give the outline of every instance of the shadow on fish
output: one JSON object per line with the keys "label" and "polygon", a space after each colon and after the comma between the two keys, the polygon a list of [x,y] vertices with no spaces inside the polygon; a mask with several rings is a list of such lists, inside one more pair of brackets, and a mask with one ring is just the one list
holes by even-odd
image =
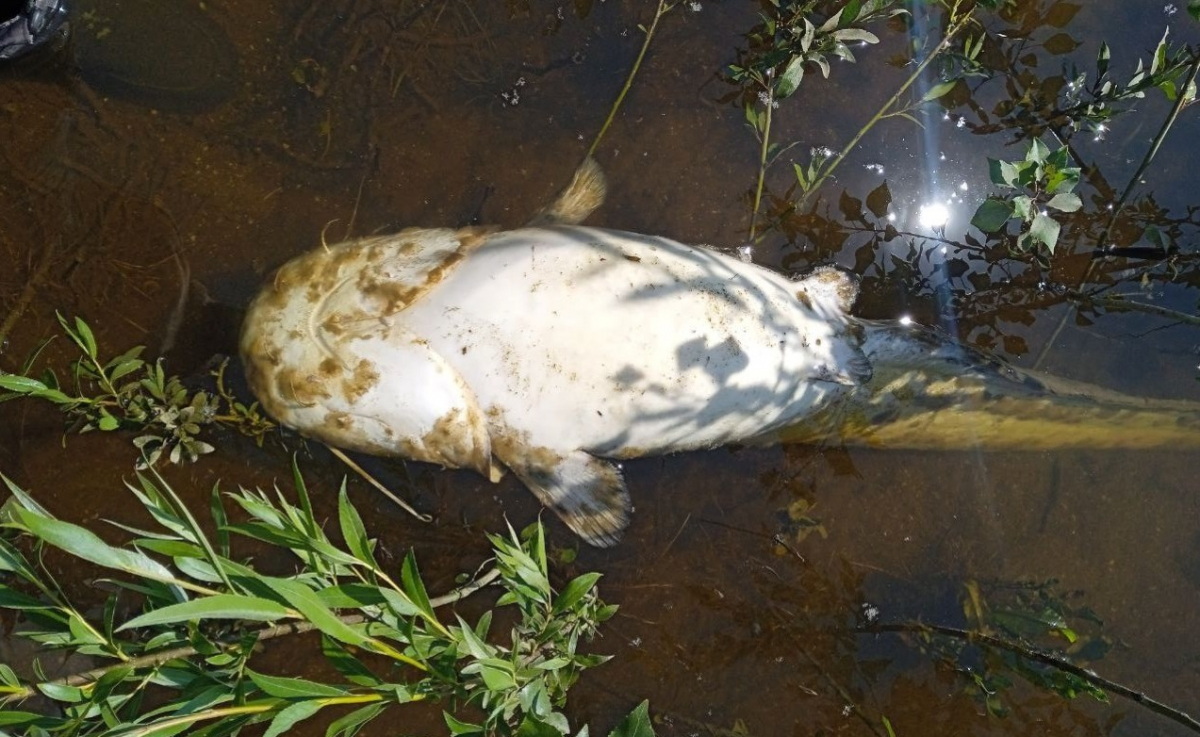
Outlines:
{"label": "shadow on fish", "polygon": [[240,345],[250,386],[268,413],[302,434],[345,449],[473,469],[497,482],[508,469],[585,541],[601,547],[615,544],[629,521],[631,503],[618,461],[734,443],[832,441],[896,448],[1200,447],[1200,404],[1143,400],[1019,370],[930,329],[853,318],[857,280],[836,268],[820,268],[798,281],[715,251],[662,238],[577,225],[604,201],[604,180],[598,166],[588,159],[562,194],[525,229],[412,229],[316,249],[285,264],[251,305]]}

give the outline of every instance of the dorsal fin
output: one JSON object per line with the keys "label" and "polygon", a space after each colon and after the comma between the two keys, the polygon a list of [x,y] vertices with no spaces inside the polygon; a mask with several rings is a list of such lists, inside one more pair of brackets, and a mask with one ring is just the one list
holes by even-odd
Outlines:
{"label": "dorsal fin", "polygon": [[553,202],[539,211],[529,222],[529,226],[562,225],[572,225],[582,222],[603,203],[606,195],[606,182],[602,169],[592,157],[588,156],[577,168],[570,183],[558,194]]}

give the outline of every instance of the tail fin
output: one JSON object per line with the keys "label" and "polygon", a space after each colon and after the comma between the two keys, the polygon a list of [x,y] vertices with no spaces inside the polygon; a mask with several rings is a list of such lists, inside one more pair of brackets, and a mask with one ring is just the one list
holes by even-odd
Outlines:
{"label": "tail fin", "polygon": [[825,411],[779,433],[784,442],[838,442],[894,449],[939,450],[1012,450],[1200,448],[1200,402],[1140,398],[1014,367],[941,333],[922,327],[864,321],[864,350],[875,371],[871,381],[846,394]]}

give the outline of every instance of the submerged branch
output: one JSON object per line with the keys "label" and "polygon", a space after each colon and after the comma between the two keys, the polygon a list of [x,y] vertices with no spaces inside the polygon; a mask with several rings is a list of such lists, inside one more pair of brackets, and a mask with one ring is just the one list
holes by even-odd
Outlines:
{"label": "submerged branch", "polygon": [[1040,663],[1075,676],[1097,687],[1130,700],[1199,734],[1200,722],[1186,713],[1156,700],[1142,693],[1100,676],[1053,654],[1033,649],[1024,645],[980,632],[942,625],[935,625],[918,622],[902,622],[897,623],[872,625],[858,628],[858,632],[875,634],[880,633],[937,634],[1006,651],[1028,660]]}
{"label": "submerged branch", "polygon": [[649,47],[659,21],[662,17],[674,7],[674,3],[667,2],[667,0],[659,0],[654,17],[650,25],[646,30],[643,44],[622,89],[613,104],[606,119],[589,148],[585,159],[593,156],[606,132],[612,123],[618,111],[631,87]]}

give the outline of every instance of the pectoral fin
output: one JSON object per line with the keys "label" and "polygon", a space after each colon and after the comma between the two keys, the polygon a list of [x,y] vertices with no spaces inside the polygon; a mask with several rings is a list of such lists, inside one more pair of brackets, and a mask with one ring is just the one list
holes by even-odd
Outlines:
{"label": "pectoral fin", "polygon": [[578,535],[591,545],[598,547],[609,547],[617,543],[628,524],[631,511],[631,501],[624,481],[618,468],[611,462],[597,458],[583,451],[560,453],[542,448],[532,448],[518,458],[503,458],[505,462],[545,506],[551,509]]}
{"label": "pectoral fin", "polygon": [[596,161],[588,155],[577,169],[571,181],[556,197],[554,201],[536,214],[530,221],[530,226],[567,225],[579,224],[603,203],[606,193],[606,181],[602,170]]}
{"label": "pectoral fin", "polygon": [[843,338],[840,345],[836,345],[833,352],[836,364],[827,380],[849,386],[856,386],[864,384],[870,381],[873,375],[873,366],[859,345]]}

